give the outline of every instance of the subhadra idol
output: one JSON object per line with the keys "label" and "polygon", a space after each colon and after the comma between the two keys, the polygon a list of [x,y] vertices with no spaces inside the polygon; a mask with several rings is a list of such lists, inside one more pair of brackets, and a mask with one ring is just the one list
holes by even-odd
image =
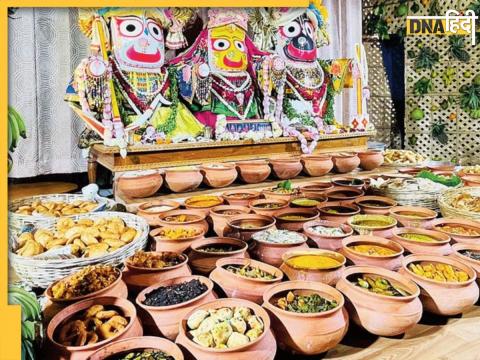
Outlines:
{"label": "subhadra idol", "polygon": [[[186,45],[182,30],[195,14],[189,9],[165,9],[105,8],[96,10],[80,10],[79,16],[80,26],[83,32],[92,39],[92,55],[82,61],[75,71],[71,84],[68,86],[66,98],[80,117],[98,134],[102,137],[106,145],[116,145],[124,149],[129,139],[128,134],[133,134],[134,142],[154,142],[158,139],[192,138],[202,133],[203,127],[183,104],[178,101],[177,77],[165,64],[165,44],[170,48],[180,48]],[[171,29],[165,40],[163,33],[164,29]]]}

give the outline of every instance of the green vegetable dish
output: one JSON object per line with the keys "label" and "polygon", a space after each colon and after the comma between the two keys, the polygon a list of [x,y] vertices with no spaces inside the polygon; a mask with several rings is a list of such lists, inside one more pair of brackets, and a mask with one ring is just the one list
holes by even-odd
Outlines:
{"label": "green vegetable dish", "polygon": [[224,269],[235,274],[245,277],[255,279],[268,280],[272,280],[276,278],[273,274],[267,272],[259,268],[248,265],[242,265],[232,264],[224,266]]}
{"label": "green vegetable dish", "polygon": [[286,295],[282,297],[277,300],[276,305],[281,309],[287,311],[298,313],[315,313],[324,312],[336,308],[338,305],[335,300],[329,300],[315,293],[307,295],[302,295],[289,291]]}
{"label": "green vegetable dish", "polygon": [[158,350],[138,350],[136,351],[132,351],[128,353],[124,353],[124,354],[111,357],[108,358],[108,360],[176,360],[173,356],[168,355],[162,351]]}
{"label": "green vegetable dish", "polygon": [[351,282],[355,285],[374,293],[381,295],[397,297],[409,296],[411,294],[403,289],[399,287],[394,285],[388,280],[382,277],[374,275],[366,274],[356,274],[351,276],[349,280]]}

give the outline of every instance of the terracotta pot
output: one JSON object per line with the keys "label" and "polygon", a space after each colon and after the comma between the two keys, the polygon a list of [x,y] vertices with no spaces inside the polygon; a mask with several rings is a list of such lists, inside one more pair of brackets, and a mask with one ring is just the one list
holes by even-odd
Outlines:
{"label": "terracotta pot", "polygon": [[[305,208],[294,208],[292,209],[285,209],[277,212],[275,216],[277,227],[279,229],[294,231],[298,232],[303,230],[303,225],[307,222],[319,219],[319,212],[316,208],[311,209]],[[289,219],[283,218],[286,216],[301,216],[301,219]]]}
{"label": "terracotta pot", "polygon": [[365,187],[366,183],[363,179],[359,178],[349,177],[338,177],[340,178],[333,179],[332,182],[337,189],[341,187],[344,188],[352,188],[356,189],[361,190]]}
{"label": "terracotta pot", "polygon": [[[276,354],[277,346],[275,339],[270,328],[270,319],[266,311],[258,305],[252,302],[241,299],[220,299],[202,305],[185,315],[181,321],[179,328],[180,332],[175,342],[184,347],[186,353],[192,360],[249,360],[253,359],[258,360],[273,360]],[[246,307],[252,309],[255,314],[260,317],[264,325],[264,332],[255,340],[245,345],[229,349],[221,349],[207,348],[193,342],[189,337],[187,327],[187,319],[195,310],[205,310],[222,308],[223,307]]]}
{"label": "terracotta pot", "polygon": [[[402,263],[402,267],[399,272],[417,283],[421,289],[420,298],[425,310],[436,314],[448,316],[459,314],[469,309],[475,304],[479,297],[479,289],[476,283],[476,272],[469,266],[459,261],[452,257],[438,256],[420,254],[418,255],[410,255],[404,258]],[[448,264],[465,272],[469,275],[470,279],[466,282],[456,283],[451,282],[445,283],[422,277],[414,273],[408,269],[408,264],[413,262],[432,262]]]}
{"label": "terracotta pot", "polygon": [[[409,252],[413,254],[420,254],[439,255],[439,256],[451,254],[453,251],[450,244],[451,238],[446,234],[435,231],[422,229],[423,228],[397,228],[392,231],[393,235],[392,239],[401,245]],[[408,240],[401,237],[401,235],[407,233],[414,233],[426,235],[434,238],[438,241],[430,243]]]}
{"label": "terracotta pot", "polygon": [[[323,203],[327,202],[327,198],[325,196],[319,195],[315,195],[317,196],[299,197],[297,198],[292,200],[291,204],[290,204],[292,208],[317,209],[316,208],[317,206]],[[302,199],[303,200],[314,200],[316,204],[308,205],[301,204]]]}
{"label": "terracotta pot", "polygon": [[[143,335],[142,327],[137,317],[137,313],[134,305],[126,299],[107,296],[84,300],[73,304],[62,310],[54,316],[48,325],[47,330],[47,339],[46,350],[48,359],[69,360],[82,360],[86,358],[102,347],[115,341]],[[94,305],[98,305],[113,306],[119,309],[125,317],[129,318],[129,322],[123,331],[108,339],[100,341],[94,344],[79,346],[65,346],[57,342],[54,337],[56,334],[56,329],[68,319],[80,312],[82,312]]]}
{"label": "terracotta pot", "polygon": [[183,360],[184,358],[183,353],[177,345],[166,339],[150,336],[143,336],[141,337],[137,337],[116,341],[105,346],[93,353],[87,360],[103,360],[109,358],[115,358],[116,356],[120,356],[132,351],[141,351],[145,349],[149,349],[161,351],[177,360]]}
{"label": "terracotta pot", "polygon": [[222,193],[222,197],[229,205],[244,206],[249,206],[251,201],[259,199],[261,195],[261,193],[257,191],[251,190],[233,190]]}
{"label": "terracotta pot", "polygon": [[165,169],[165,181],[168,187],[175,193],[192,191],[197,188],[202,183],[203,177],[199,169],[195,167],[188,167],[184,168],[175,168]]}
{"label": "terracotta pot", "polygon": [[[379,196],[362,196],[356,199],[355,199],[354,203],[360,207],[362,213],[365,214],[384,215],[388,215],[391,208],[397,206],[397,202],[387,197]],[[370,205],[374,203],[378,204],[378,206],[374,205]]]}
{"label": "terracotta pot", "polygon": [[117,189],[129,198],[143,198],[151,196],[157,192],[161,187],[163,183],[163,179],[161,173],[156,170],[147,170],[145,171],[140,171],[129,173],[125,173],[117,178]]}
{"label": "terracotta pot", "polygon": [[402,167],[398,168],[398,172],[402,174],[416,175],[421,171],[425,169],[423,166],[417,166],[415,167]]}
{"label": "terracotta pot", "polygon": [[[260,215],[264,215],[273,217],[274,216],[280,211],[289,207],[289,201],[285,200],[274,200],[258,199],[260,200],[255,200],[251,202],[249,206],[253,212]],[[260,205],[267,204],[271,204],[270,203],[276,204],[279,206],[275,208],[264,208],[258,206]]]}
{"label": "terracotta pot", "polygon": [[312,196],[325,196],[325,191],[333,188],[334,187],[331,181],[327,181],[323,182],[319,182],[311,183],[311,184],[300,187],[300,191],[303,195],[307,197]]}
{"label": "terracotta pot", "polygon": [[240,177],[244,182],[249,183],[259,183],[265,181],[271,173],[271,170],[266,160],[253,160],[249,161],[241,161],[236,163],[238,172]]}
{"label": "terracotta pot", "polygon": [[[215,237],[211,238],[207,238],[195,241],[191,246],[191,249],[189,254],[190,264],[195,271],[202,274],[208,274],[215,268],[217,260],[225,258],[242,258],[249,257],[247,250],[249,246],[245,242],[234,238],[222,237]],[[227,244],[238,247],[238,250],[236,250],[225,252],[208,252],[200,251],[201,248],[212,245],[217,245],[220,244]]]}
{"label": "terracotta pot", "polygon": [[[357,205],[351,204],[345,204],[342,202],[326,202],[326,203],[318,205],[317,208],[319,210],[321,219],[338,223],[345,224],[347,223],[349,218],[355,215],[360,213],[360,209]],[[334,213],[329,211],[331,210],[336,211],[341,210],[341,212]]]}
{"label": "terracotta pot", "polygon": [[308,247],[306,243],[307,238],[304,234],[300,234],[305,240],[294,243],[287,244],[281,243],[273,243],[257,240],[253,236],[254,243],[250,251],[250,252],[254,258],[273,266],[278,267],[282,264],[283,260],[282,258],[284,253],[294,250],[298,250],[307,249]]}
{"label": "terracotta pot", "polygon": [[441,218],[433,220],[429,224],[429,228],[436,231],[446,234],[452,238],[455,241],[459,243],[470,244],[480,244],[480,235],[461,235],[449,232],[442,229],[443,225],[455,226],[459,226],[470,229],[474,230],[480,233],[480,222],[472,220],[466,219]]}
{"label": "terracotta pot", "polygon": [[[269,216],[264,215],[252,214],[245,214],[232,217],[228,222],[226,230],[224,232],[225,236],[233,237],[247,242],[249,241],[254,233],[271,228],[275,227],[276,222],[274,218]],[[244,228],[244,224],[249,224],[248,228]]]}
{"label": "terracotta pot", "polygon": [[[227,226],[228,221],[234,216],[242,214],[246,214],[250,213],[250,208],[244,206],[226,205],[220,205],[210,209],[210,217],[213,223],[213,228],[216,234],[221,237],[224,233],[224,231]],[[233,211],[238,212],[235,214],[228,214],[223,213],[229,211]]]}
{"label": "terracotta pot", "polygon": [[[342,292],[346,299],[346,306],[352,320],[358,325],[364,328],[371,333],[380,336],[395,336],[404,333],[418,323],[422,315],[422,305],[419,299],[420,290],[414,281],[396,272],[373,266],[351,266],[346,269],[342,277],[335,287]],[[382,295],[374,293],[355,285],[348,280],[353,274],[370,274],[380,276],[401,287],[410,293],[410,296],[397,297]]]}
{"label": "terracotta pot", "polygon": [[[407,227],[424,228],[428,228],[429,222],[436,218],[438,214],[434,211],[427,208],[414,206],[397,206],[392,208],[389,212],[390,216],[394,217],[402,226]],[[413,218],[409,216],[404,215],[405,212],[411,213],[415,213],[419,218]]]}
{"label": "terracotta pot", "polygon": [[[310,221],[303,224],[303,231],[306,236],[317,244],[318,248],[323,249],[336,251],[342,247],[342,240],[347,237],[353,235],[353,230],[350,226],[343,224],[335,222],[323,220],[313,220],[315,221]],[[320,226],[332,228],[333,227],[339,227],[343,230],[344,234],[342,235],[321,235],[316,233],[311,230],[311,228],[316,226]]]}
{"label": "terracotta pot", "polygon": [[356,153],[342,153],[338,154],[332,154],[332,159],[334,166],[334,170],[338,173],[347,173],[352,171],[357,168],[360,164],[360,160]]}
{"label": "terracotta pot", "polygon": [[295,157],[285,158],[270,159],[269,163],[271,165],[274,175],[278,178],[282,180],[290,179],[294,178],[299,175],[303,168],[299,158]]}
{"label": "terracotta pot", "polygon": [[274,192],[272,188],[267,189],[263,189],[262,194],[266,200],[282,200],[290,202],[292,200],[298,197],[299,197],[299,193],[295,192],[290,194],[280,193],[275,191]]}
{"label": "terracotta pot", "polygon": [[[290,280],[302,280],[319,282],[334,286],[341,276],[345,268],[346,258],[340,253],[328,250],[320,249],[302,249],[298,250],[294,250],[286,252],[282,256],[282,264],[280,268]],[[323,269],[302,269],[291,266],[288,262],[289,259],[301,255],[323,255],[337,260],[340,263],[334,267]]]}
{"label": "terracotta pot", "polygon": [[198,225],[185,225],[184,228],[193,228],[198,230],[198,234],[194,236],[178,239],[169,239],[160,235],[162,230],[168,228],[167,226],[154,229],[150,231],[150,235],[155,242],[155,251],[167,251],[181,253],[185,252],[195,240],[198,240],[204,238],[205,232],[202,226]]}
{"label": "terracotta pot", "polygon": [[[372,235],[387,238],[392,238],[392,230],[396,227],[397,223],[396,219],[390,216],[382,215],[353,215],[347,222],[353,229],[357,233],[360,235]],[[364,220],[369,220],[382,222],[384,224],[380,225],[371,226],[369,225],[360,225],[362,221],[366,221]]]}
{"label": "terracotta pot", "polygon": [[427,168],[432,171],[454,171],[456,165],[455,164],[448,161],[429,161],[427,164]]}
{"label": "terracotta pot", "polygon": [[169,211],[176,210],[180,207],[180,203],[172,200],[157,200],[143,203],[138,206],[137,215],[141,216],[146,219],[150,226],[154,226],[157,225],[157,220],[159,216]]}
{"label": "terracotta pot", "polygon": [[480,261],[471,258],[461,253],[464,250],[468,250],[474,252],[480,252],[480,244],[469,244],[457,243],[452,246],[453,252],[451,256],[475,270],[477,277],[477,283],[479,282],[480,270]]}
{"label": "terracotta pot", "polygon": [[[233,258],[227,258],[225,259],[219,259],[216,263],[216,267],[210,275],[210,279],[220,286],[229,298],[235,298],[248,300],[261,305],[265,290],[274,283],[282,282],[283,275],[282,271],[277,268],[259,261],[249,259]],[[249,265],[258,268],[275,276],[273,280],[247,278],[243,276],[232,273],[223,267],[229,265],[236,265],[247,266]]]}
{"label": "terracotta pot", "polygon": [[352,204],[358,198],[364,195],[364,193],[362,190],[351,187],[346,187],[343,186],[339,187],[335,187],[331,189],[325,191],[324,195],[328,197],[328,201],[339,201],[345,204]]}
{"label": "terracotta pot", "polygon": [[126,267],[123,272],[123,278],[128,287],[130,294],[136,295],[137,294],[144,289],[164,280],[182,276],[187,276],[191,275],[191,271],[188,265],[189,258],[184,254],[179,255],[184,258],[182,262],[176,265],[162,268],[147,268],[135,266],[129,262],[129,257],[125,262]]}
{"label": "terracotta pot", "polygon": [[238,174],[236,168],[235,163],[221,163],[219,164],[208,164],[200,166],[201,171],[203,175],[203,180],[206,185],[215,188],[220,188],[228,186],[232,184],[236,179]]}
{"label": "terracotta pot", "polygon": [[[198,195],[185,199],[184,206],[185,204],[186,209],[191,210],[202,211],[207,217],[210,213],[210,209],[212,209],[212,208],[223,204],[224,200],[223,198],[219,196],[209,195]],[[202,197],[204,196],[208,196],[212,198],[212,199],[215,198],[215,204],[208,206],[199,206],[190,204],[190,202],[197,198]]]}
{"label": "terracotta pot", "polygon": [[[181,209],[169,211],[159,215],[153,225],[156,226],[176,228],[180,228],[191,225],[201,227],[206,233],[209,229],[209,225],[206,219],[208,215],[203,211],[199,210],[187,209]],[[187,220],[182,222],[180,221],[165,221],[166,218],[179,215],[185,215],[187,218]]]}
{"label": "terracotta pot", "polygon": [[316,177],[325,175],[331,171],[333,167],[333,163],[331,157],[327,155],[301,155],[301,161],[303,165],[304,170],[307,175]]}
{"label": "terracotta pot", "polygon": [[[150,314],[162,335],[168,339],[173,340],[177,337],[179,330],[179,325],[182,318],[193,309],[194,309],[201,305],[216,299],[216,295],[213,291],[213,284],[210,279],[202,276],[194,275],[189,276],[179,277],[165,280],[143,290],[136,298],[136,304]],[[198,278],[199,281],[207,286],[207,291],[206,291],[197,297],[179,304],[164,306],[149,306],[144,304],[146,297],[146,295],[159,288],[179,284],[190,281]]]}
{"label": "terracotta pot", "polygon": [[[306,281],[289,281],[279,284],[275,284],[268,288],[263,297],[263,306],[269,314],[275,333],[280,348],[284,348],[295,354],[312,355],[323,353],[333,348],[339,343],[346,333],[348,328],[348,316],[347,312],[344,308],[344,300],[343,296],[340,292],[328,285],[316,282]],[[289,291],[293,291],[300,294],[309,294],[316,293],[325,298],[335,300],[338,306],[333,309],[323,312],[317,313],[298,313],[282,310],[274,304],[275,299]]]}
{"label": "terracotta pot", "polygon": [[465,175],[461,177],[461,178],[464,183],[465,186],[472,186],[476,187],[480,186],[480,176],[478,175]]}
{"label": "terracotta pot", "polygon": [[[394,271],[401,267],[401,262],[402,264],[404,250],[402,246],[396,242],[382,237],[361,235],[359,236],[352,236],[345,238],[342,242],[342,247],[340,252],[354,264],[357,265],[377,266],[383,268]],[[395,251],[395,254],[378,256],[373,256],[355,251],[350,248],[355,245],[375,245],[385,247]]]}
{"label": "terracotta pot", "polygon": [[373,170],[379,167],[383,164],[384,160],[384,157],[382,151],[364,151],[358,153],[358,156],[360,160],[360,166],[363,170],[367,170],[368,171]]}

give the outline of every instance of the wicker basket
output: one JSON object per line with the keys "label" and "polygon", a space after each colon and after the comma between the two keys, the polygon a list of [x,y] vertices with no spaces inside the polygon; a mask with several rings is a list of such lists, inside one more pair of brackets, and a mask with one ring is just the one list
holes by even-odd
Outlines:
{"label": "wicker basket", "polygon": [[475,212],[457,209],[450,205],[454,197],[461,193],[467,193],[476,197],[480,197],[480,187],[464,187],[460,189],[449,189],[441,193],[438,199],[438,203],[443,217],[458,218],[465,218],[480,221],[480,212]]}
{"label": "wicker basket", "polygon": [[[49,195],[41,195],[23,198],[11,201],[8,206],[9,216],[9,231],[16,233],[22,230],[25,225],[30,224],[35,226],[47,223],[56,218],[38,215],[25,215],[14,213],[19,207],[31,204],[33,201],[38,200],[45,202],[49,201],[64,202],[70,203],[76,200],[82,200],[86,201],[90,200],[85,195],[79,194],[53,194]],[[98,206],[88,213],[104,210],[107,204],[107,199],[102,199],[100,200],[94,200],[98,202]],[[79,216],[77,215],[71,215],[70,217]]]}
{"label": "wicker basket", "polygon": [[[103,217],[120,217],[128,226],[137,229],[137,237],[129,243],[115,251],[102,256],[91,258],[45,259],[36,259],[28,257],[23,257],[9,251],[9,260],[17,275],[30,286],[35,287],[46,288],[53,282],[77,271],[86,266],[93,265],[107,264],[115,266],[123,263],[125,259],[132,255],[137,251],[146,247],[148,239],[149,227],[145,219],[139,216],[127,213],[117,212],[100,212],[93,214],[85,214],[73,216],[73,220],[77,220],[83,218],[95,219]],[[57,220],[50,220],[44,227],[53,231]],[[10,250],[15,240],[15,234],[11,234],[10,241]]]}

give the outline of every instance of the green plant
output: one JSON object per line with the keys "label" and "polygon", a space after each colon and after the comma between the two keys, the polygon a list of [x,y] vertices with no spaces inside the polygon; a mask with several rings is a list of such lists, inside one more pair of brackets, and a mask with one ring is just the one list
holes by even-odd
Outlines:
{"label": "green plant", "polygon": [[422,46],[418,54],[415,58],[415,65],[414,65],[416,70],[427,69],[432,69],[435,64],[438,63],[439,59],[439,53],[427,46]]}
{"label": "green plant", "polygon": [[8,157],[8,171],[10,171],[13,165],[13,161],[11,155],[14,151],[18,144],[20,137],[26,139],[26,129],[25,124],[23,119],[20,115],[13,107],[9,106],[8,109],[8,152],[9,150]]}
{"label": "green plant", "polygon": [[468,113],[474,119],[480,119],[480,85],[476,85],[473,81],[471,84],[460,87],[460,105],[462,109]]}
{"label": "green plant", "polygon": [[471,59],[469,54],[465,49],[465,40],[463,36],[460,36],[456,35],[454,36],[449,36],[449,54],[454,58],[458,60],[463,62],[467,62]]}
{"label": "green plant", "polygon": [[371,16],[367,20],[365,24],[365,33],[368,35],[377,35],[382,40],[387,40],[390,38],[389,31],[388,23],[386,19],[385,1],[379,1],[374,7]]}
{"label": "green plant", "polygon": [[413,90],[415,95],[422,96],[432,91],[433,87],[431,79],[425,77],[421,77],[418,81],[414,83]]}
{"label": "green plant", "polygon": [[450,86],[454,79],[456,74],[456,69],[450,66],[447,66],[443,72],[442,75],[442,79],[444,86],[448,87],[449,86]]}
{"label": "green plant", "polygon": [[442,122],[444,121],[438,120],[432,124],[432,137],[444,145],[448,143],[448,136],[445,130],[446,126],[446,124]]}

